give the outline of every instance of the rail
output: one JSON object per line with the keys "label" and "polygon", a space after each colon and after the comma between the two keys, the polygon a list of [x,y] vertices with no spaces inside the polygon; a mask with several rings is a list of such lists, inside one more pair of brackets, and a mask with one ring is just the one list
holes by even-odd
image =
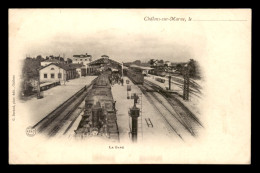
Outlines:
{"label": "rail", "polygon": [[[162,96],[166,98],[170,98],[172,99],[179,104],[180,107],[183,108],[183,109],[190,117],[196,121],[197,121],[198,124],[203,127],[202,123],[199,120],[193,112],[189,109],[178,99],[167,91],[165,90],[160,86],[152,82],[145,80],[145,82],[151,85],[154,85],[157,89],[162,95]],[[169,102],[171,105],[173,104]]]}
{"label": "rail", "polygon": [[[32,127],[35,128],[41,124],[43,124],[48,123],[56,118],[59,114],[60,113],[62,112],[64,108],[71,104],[72,102],[73,101],[79,96],[88,88],[91,86],[92,86],[96,79],[95,79],[87,86],[85,86],[76,93],[73,95],[68,99],[57,107],[51,112],[41,120]],[[43,122],[46,121],[48,122]],[[40,131],[42,130],[41,128]]]}
{"label": "rail", "polygon": [[[181,124],[184,126],[187,131],[188,131],[194,136],[195,134],[192,129],[190,125],[188,124],[187,123],[187,122],[183,120],[182,116],[174,109],[174,112],[173,112],[163,104],[161,100],[152,92],[153,93],[150,93],[153,97],[154,98],[162,105],[165,109],[166,110]],[[169,102],[167,98],[165,98],[168,102]],[[144,85],[143,87],[146,89],[146,88]]]}
{"label": "rail", "polygon": [[145,120],[147,124],[148,127],[151,127],[149,126],[153,127],[153,125],[150,119],[151,118],[145,118]]}
{"label": "rail", "polygon": [[[156,105],[152,100],[151,96],[148,95],[146,91],[145,87],[144,87],[140,85],[139,87],[144,94],[148,99],[147,100],[151,103],[161,116],[166,123],[170,128],[170,129],[176,133],[176,135],[177,135],[183,140],[182,136],[180,134],[177,130],[176,127],[172,126],[174,125],[170,123],[164,115],[164,113],[162,113],[162,112]],[[161,103],[160,101],[159,103]]]}

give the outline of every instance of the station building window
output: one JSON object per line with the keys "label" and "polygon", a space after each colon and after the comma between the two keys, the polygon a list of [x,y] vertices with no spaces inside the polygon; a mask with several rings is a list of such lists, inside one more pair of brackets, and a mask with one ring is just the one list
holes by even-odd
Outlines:
{"label": "station building window", "polygon": [[60,74],[62,73],[58,73],[58,78],[61,78],[62,75]]}
{"label": "station building window", "polygon": [[47,78],[47,74],[45,72],[44,77],[45,78]]}
{"label": "station building window", "polygon": [[51,78],[54,78],[55,76],[55,74],[53,72],[51,75]]}
{"label": "station building window", "polygon": [[51,68],[51,70],[54,70],[54,68]]}
{"label": "station building window", "polygon": [[79,60],[82,61],[82,59]]}

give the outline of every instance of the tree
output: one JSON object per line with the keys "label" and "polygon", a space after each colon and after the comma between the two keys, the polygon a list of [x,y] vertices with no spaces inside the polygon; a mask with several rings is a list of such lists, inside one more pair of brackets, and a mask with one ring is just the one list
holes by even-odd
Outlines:
{"label": "tree", "polygon": [[162,59],[158,61],[159,63],[163,64],[164,62]]}
{"label": "tree", "polygon": [[68,58],[67,57],[67,62],[68,64],[72,63],[72,59]]}
{"label": "tree", "polygon": [[200,69],[198,62],[193,59],[190,59],[189,63],[188,64],[190,70],[189,71],[190,76],[196,78],[201,78]]}
{"label": "tree", "polygon": [[40,68],[40,62],[41,56],[37,56],[37,58],[27,58],[24,60],[24,64],[22,70],[23,78],[23,82],[22,89],[21,91],[26,95],[30,95],[32,92],[33,87],[31,83],[31,81],[37,80],[39,75],[38,72],[38,68]]}
{"label": "tree", "polygon": [[183,66],[182,64],[177,64],[176,66],[176,70],[180,72],[182,72]]}
{"label": "tree", "polygon": [[44,58],[40,55],[39,54],[36,58],[36,60],[40,61],[40,62],[44,60]]}
{"label": "tree", "polygon": [[137,61],[132,62],[137,65],[141,65],[141,61],[139,60],[135,60]]}
{"label": "tree", "polygon": [[22,70],[23,76],[24,76],[29,79],[33,78],[37,78],[38,75],[37,68],[41,67],[40,66],[40,61],[36,59],[25,59],[24,64]]}
{"label": "tree", "polygon": [[150,59],[149,62],[150,65],[153,66],[154,66],[155,60],[154,59]]}
{"label": "tree", "polygon": [[24,81],[23,87],[22,91],[25,96],[28,96],[32,94],[33,87],[31,83],[27,81]]}

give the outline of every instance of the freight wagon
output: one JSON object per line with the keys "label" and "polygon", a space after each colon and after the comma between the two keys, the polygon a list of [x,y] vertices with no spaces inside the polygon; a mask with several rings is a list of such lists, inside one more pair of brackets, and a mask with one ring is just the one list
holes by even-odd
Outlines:
{"label": "freight wagon", "polygon": [[102,138],[108,139],[112,141],[119,141],[119,134],[115,106],[115,102],[114,102],[111,90],[111,85],[109,79],[111,74],[104,73],[99,76],[88,95],[86,96],[85,103],[85,110],[79,125],[75,131],[75,135],[78,137],[85,138],[93,136],[98,136]]}

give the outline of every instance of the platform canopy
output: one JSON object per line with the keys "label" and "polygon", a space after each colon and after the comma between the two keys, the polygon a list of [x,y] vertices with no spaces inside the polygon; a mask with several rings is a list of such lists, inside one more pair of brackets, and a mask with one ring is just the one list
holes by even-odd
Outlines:
{"label": "platform canopy", "polygon": [[121,66],[123,64],[121,63],[120,63],[114,60],[106,58],[102,58],[98,59],[89,63],[88,65],[91,66],[95,66],[103,64],[112,64]]}
{"label": "platform canopy", "polygon": [[143,70],[150,70],[154,69],[150,67],[140,66],[132,64],[133,65],[130,65],[131,68],[135,68]]}
{"label": "platform canopy", "polygon": [[118,71],[118,69],[112,68],[111,67],[111,71],[114,71],[112,72],[117,71]]}

